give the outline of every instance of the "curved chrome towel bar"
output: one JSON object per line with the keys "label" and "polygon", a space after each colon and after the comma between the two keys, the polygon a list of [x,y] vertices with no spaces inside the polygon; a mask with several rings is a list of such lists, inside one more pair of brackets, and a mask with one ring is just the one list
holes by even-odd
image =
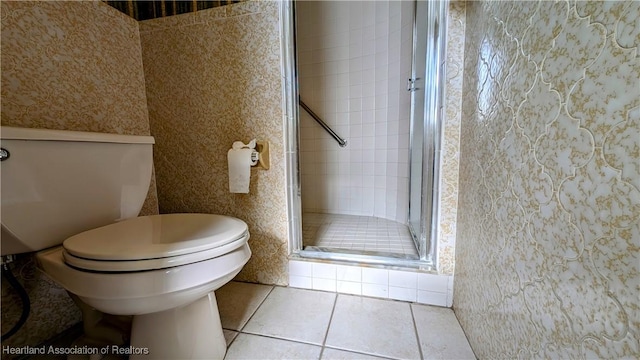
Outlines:
{"label": "curved chrome towel bar", "polygon": [[346,140],[342,138],[332,129],[316,114],[304,103],[299,96],[299,103],[302,108],[321,126],[337,141],[340,147],[345,147],[347,144]]}

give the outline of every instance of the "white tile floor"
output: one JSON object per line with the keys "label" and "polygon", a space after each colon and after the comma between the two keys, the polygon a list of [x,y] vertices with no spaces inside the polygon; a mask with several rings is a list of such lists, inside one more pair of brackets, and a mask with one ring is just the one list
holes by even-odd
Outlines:
{"label": "white tile floor", "polygon": [[344,215],[313,213],[305,213],[302,220],[303,232],[303,246],[311,246],[386,253],[400,254],[418,256],[416,249],[407,226],[390,220],[367,216]]}
{"label": "white tile floor", "polygon": [[428,306],[419,304],[310,290],[234,282],[230,282],[216,292],[221,318],[228,346],[226,359],[476,359],[451,309]]}

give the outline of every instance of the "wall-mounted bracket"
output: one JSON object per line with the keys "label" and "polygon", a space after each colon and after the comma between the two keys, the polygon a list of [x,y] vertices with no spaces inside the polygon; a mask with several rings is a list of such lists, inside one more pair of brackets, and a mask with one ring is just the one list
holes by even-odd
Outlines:
{"label": "wall-mounted bracket", "polygon": [[255,151],[252,155],[252,160],[257,160],[253,158],[257,153],[257,159],[258,163],[255,166],[262,169],[267,170],[270,168],[270,164],[269,141],[257,141]]}

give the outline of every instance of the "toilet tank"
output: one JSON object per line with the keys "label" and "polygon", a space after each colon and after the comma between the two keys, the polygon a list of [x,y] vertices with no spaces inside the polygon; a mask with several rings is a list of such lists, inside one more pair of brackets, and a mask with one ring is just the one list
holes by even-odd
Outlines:
{"label": "toilet tank", "polygon": [[0,127],[0,146],[9,156],[0,162],[1,233],[0,250],[2,255],[36,251],[62,243],[65,239],[80,232],[137,216],[147,196],[152,172],[152,155],[153,137],[54,130]]}

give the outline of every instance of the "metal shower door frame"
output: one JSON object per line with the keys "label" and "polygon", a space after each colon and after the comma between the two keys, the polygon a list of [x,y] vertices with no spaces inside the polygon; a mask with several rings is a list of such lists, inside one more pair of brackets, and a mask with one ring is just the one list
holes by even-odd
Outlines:
{"label": "metal shower door frame", "polygon": [[[297,60],[295,38],[295,0],[281,0],[279,4],[280,20],[282,91],[282,101],[284,117],[285,163],[288,221],[289,254],[293,258],[316,258],[395,266],[405,266],[437,271],[437,249],[439,222],[439,203],[440,166],[444,96],[446,27],[448,0],[431,1],[425,0],[416,0],[428,6],[427,29],[427,48],[426,52],[427,70],[425,78],[425,98],[424,115],[425,119],[424,138],[428,139],[422,148],[423,156],[422,168],[414,171],[422,171],[422,194],[420,206],[422,213],[422,222],[420,232],[417,237],[420,260],[410,261],[394,258],[387,259],[369,258],[364,255],[336,254],[303,250],[302,231],[301,186],[299,164],[299,113],[297,100],[299,96],[296,67]],[[416,20],[414,17],[414,40],[416,37]]]}

